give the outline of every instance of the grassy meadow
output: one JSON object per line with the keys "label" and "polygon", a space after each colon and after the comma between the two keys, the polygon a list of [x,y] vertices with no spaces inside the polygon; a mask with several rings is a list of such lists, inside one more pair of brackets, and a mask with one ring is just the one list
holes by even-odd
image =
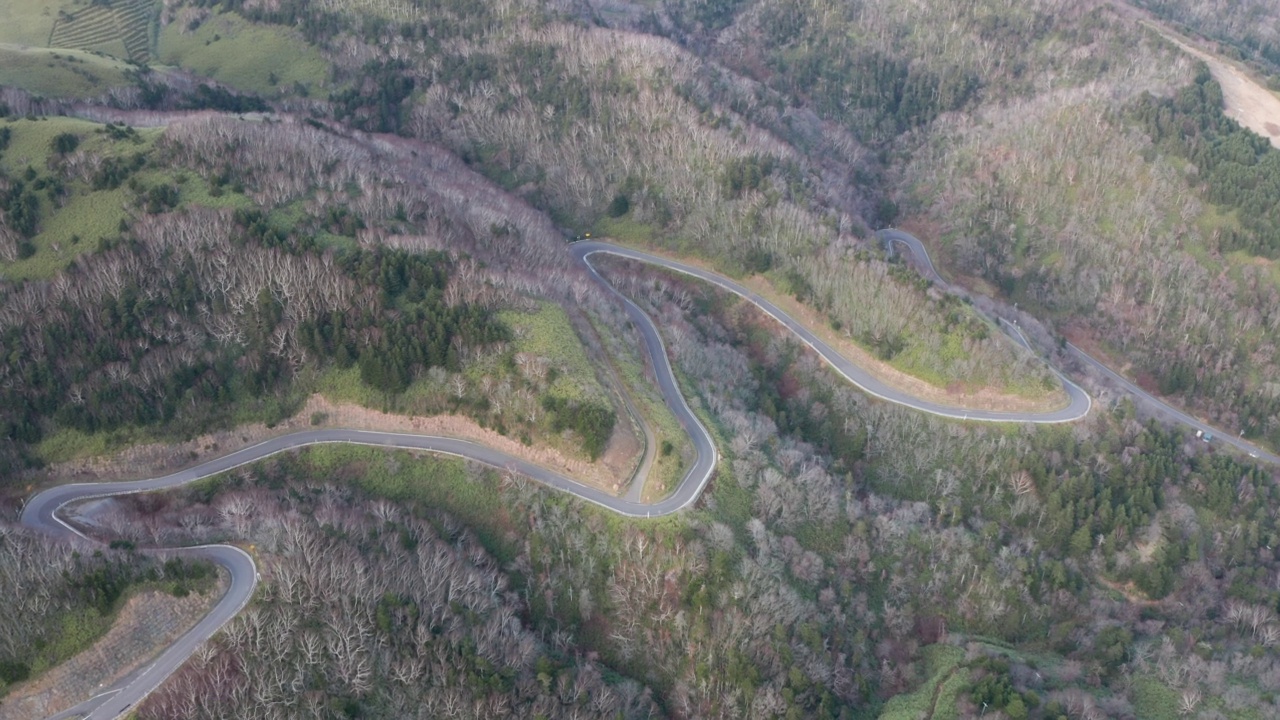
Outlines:
{"label": "grassy meadow", "polygon": [[[11,177],[28,177],[32,183],[61,181],[61,192],[41,192],[39,231],[30,239],[34,254],[9,262],[0,261],[0,275],[13,280],[51,277],[82,254],[95,251],[102,241],[118,236],[122,222],[127,222],[136,209],[139,191],[164,185],[177,188],[178,207],[196,205],[211,207],[249,207],[251,203],[244,195],[233,193],[212,196],[206,183],[193,173],[151,166],[147,159],[163,129],[139,129],[124,138],[98,123],[70,118],[15,119],[0,124],[11,132],[9,145],[0,155],[0,169]],[[142,167],[130,174],[127,181],[115,187],[101,186],[67,168],[77,155],[129,161],[139,154],[145,159]],[[77,137],[76,149],[64,157],[52,150],[55,138],[69,134]]]}
{"label": "grassy meadow", "polygon": [[299,84],[309,90],[321,88],[327,81],[329,64],[317,50],[300,37],[282,28],[253,25],[234,13],[223,13],[211,16],[194,28],[170,24],[159,32],[157,59],[163,64],[184,68],[246,92],[274,95]]}
{"label": "grassy meadow", "polygon": [[880,715],[880,720],[914,720],[921,717],[929,717],[935,720],[953,720],[958,717],[955,698],[968,682],[968,673],[961,670],[964,653],[959,647],[941,645],[934,645],[925,649],[924,653],[929,679],[913,692],[893,697],[884,707]]}
{"label": "grassy meadow", "polygon": [[98,96],[110,88],[127,85],[129,81],[125,73],[129,68],[128,64],[115,58],[79,50],[37,48],[5,43],[0,45],[0,85],[16,87],[39,96],[84,98]]}
{"label": "grassy meadow", "polygon": [[549,367],[556,369],[557,375],[547,391],[553,396],[567,400],[599,400],[607,402],[605,391],[596,377],[592,363],[563,309],[553,303],[542,302],[535,313],[508,311],[501,313],[500,318],[514,331],[516,352],[546,358]]}

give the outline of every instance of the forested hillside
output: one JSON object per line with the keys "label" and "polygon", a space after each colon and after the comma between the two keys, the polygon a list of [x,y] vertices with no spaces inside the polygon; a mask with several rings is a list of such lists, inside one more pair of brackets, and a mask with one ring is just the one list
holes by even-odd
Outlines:
{"label": "forested hillside", "polygon": [[[295,413],[309,393],[319,391],[347,400],[350,372],[387,407],[424,413],[459,412],[525,437],[551,435],[574,427],[594,459],[611,431],[612,401],[600,395],[565,398],[551,391],[555,378],[518,366],[510,330],[496,314],[505,307],[530,309],[517,290],[550,292],[555,276],[569,272],[557,237],[544,221],[488,188],[467,188],[468,176],[452,172],[448,157],[413,174],[371,173],[384,152],[310,127],[202,119],[173,125],[160,134],[83,123],[50,137],[42,122],[19,121],[3,128],[10,142],[0,164],[25,168],[11,184],[12,208],[4,217],[20,249],[9,268],[51,275],[50,280],[0,284],[0,336],[3,340],[0,460],[7,476],[62,454],[80,438],[106,435],[119,444],[150,435],[175,439],[256,419],[271,424]],[[118,224],[102,237],[74,237],[64,249],[52,229],[80,203],[104,192],[121,202]],[[484,365],[487,385],[503,388],[499,398],[473,388],[463,370]],[[116,144],[90,145],[104,131],[126,138]],[[571,401],[557,412],[542,412],[543,403]]]}
{"label": "forested hillside", "polygon": [[1180,27],[1221,43],[1230,51],[1247,60],[1255,62],[1274,78],[1272,85],[1280,84],[1280,13],[1274,3],[1263,0],[1218,0],[1214,1],[1166,0],[1136,0],[1135,5],[1150,10],[1158,17],[1170,20]]}
{"label": "forested hillside", "polygon": [[[605,672],[611,690],[598,689],[580,658],[592,659],[649,687],[656,707],[631,704],[627,717],[911,717],[932,706],[941,718],[1003,713],[1005,717],[1270,717],[1280,681],[1272,648],[1280,631],[1275,593],[1262,578],[1275,571],[1274,477],[1205,450],[1202,443],[1139,421],[1124,404],[1075,429],[965,427],[870,401],[844,386],[792,342],[775,337],[756,311],[679,278],[618,264],[607,272],[625,288],[658,288],[646,303],[666,328],[679,368],[697,388],[723,438],[724,464],[701,509],[667,522],[629,523],[522,481],[446,461],[368,450],[325,449],[267,462],[153,503],[125,500],[94,512],[97,521],[128,538],[183,531],[202,541],[243,538],[270,552],[272,572],[261,602],[220,641],[216,654],[142,709],[146,716],[177,717],[192,693],[204,699],[206,712],[239,714],[248,693],[267,693],[296,675],[309,690],[282,701],[291,716],[344,705],[376,717],[395,715],[415,686],[400,675],[414,672],[433,688],[421,703],[456,703],[514,717],[541,694],[530,673],[555,694],[548,717],[587,713],[637,694],[638,686]],[[484,653],[503,638],[486,607],[466,616],[409,586],[440,533],[449,538],[431,568],[462,551],[495,574],[514,611],[550,640],[508,668]],[[335,644],[340,632],[300,625],[301,609],[340,607],[351,643]],[[459,651],[458,667],[472,668],[471,651],[494,664],[463,672],[432,669]],[[467,608],[471,585],[432,569]],[[280,658],[269,672],[217,671],[219,663],[254,669],[262,656]],[[360,554],[343,555],[345,538],[361,538]],[[360,583],[327,581],[337,572],[356,573]],[[417,633],[407,645],[385,628]]]}
{"label": "forested hillside", "polygon": [[[393,4],[353,5],[333,3],[325,13],[286,4],[277,10],[245,9],[246,16],[268,23],[296,25],[327,50],[337,78],[350,86],[329,96],[332,117],[365,130],[398,133],[440,143],[564,225],[701,255],[731,273],[766,272],[782,287],[801,294],[826,269],[829,291],[809,299],[858,343],[901,348],[888,354],[898,368],[942,386],[954,383],[970,391],[991,386],[1024,395],[1044,394],[1041,377],[1016,368],[1017,352],[999,337],[956,333],[944,314],[876,299],[899,292],[890,278],[869,277],[849,250],[876,222],[876,190],[865,186],[876,163],[858,138],[842,127],[825,125],[810,110],[791,118],[785,94],[711,63],[663,37],[607,29],[568,21],[551,8],[530,4],[500,8],[478,5],[461,16],[449,3],[434,4],[420,16]],[[918,125],[940,109],[904,109],[891,127]],[[175,12],[173,23],[202,21],[214,11],[190,7]],[[849,306],[876,307],[881,316],[872,326]],[[868,96],[894,92],[901,70]],[[963,348],[958,354],[936,351],[948,341]],[[853,276],[862,281],[831,284],[831,279]],[[923,86],[917,94],[932,95],[936,83]],[[457,17],[454,21],[426,22],[433,17]]]}
{"label": "forested hillside", "polygon": [[[654,500],[687,467],[688,440],[659,398],[623,306],[572,260],[565,240],[588,233],[715,267],[799,312],[884,372],[949,398],[1050,406],[1062,400],[1056,378],[1034,356],[1071,341],[1225,430],[1280,448],[1280,151],[1225,116],[1221,88],[1205,67],[1119,5],[1058,0],[555,0],[172,0],[48,1],[48,13],[9,10],[0,43],[29,42],[51,58],[17,83],[0,74],[0,506],[14,512],[36,486],[107,475],[141,443],[180,445],[213,430],[248,444],[319,396],[407,422],[447,416],[531,456],[540,451],[618,476],[596,484],[620,491],[648,457],[663,478],[643,496]],[[717,474],[695,505],[665,520],[628,520],[502,471],[382,448],[325,447],[284,454],[165,495],[104,500],[82,509],[115,548],[46,547],[0,520],[0,597],[32,620],[0,622],[0,697],[97,638],[129,587],[203,569],[157,567],[129,549],[155,542],[234,542],[254,552],[263,580],[249,607],[138,710],[138,717],[1118,718],[1259,720],[1280,715],[1277,473],[1152,419],[1125,397],[1086,382],[1095,402],[1087,419],[1064,427],[948,421],[862,395],[751,306],[687,278],[616,258],[595,263],[607,280],[656,319],[685,397],[716,439]],[[1147,0],[1139,6],[1274,68],[1274,13],[1268,4]],[[969,298],[944,292],[883,247],[872,232],[889,225],[916,232]],[[1044,347],[1021,349],[971,305],[1043,323]],[[176,465],[227,451],[209,442]],[[105,38],[108,18],[129,32]]]}
{"label": "forested hillside", "polygon": [[1248,437],[1280,443],[1274,350],[1280,312],[1280,279],[1272,268],[1276,233],[1273,199],[1280,179],[1280,152],[1222,115],[1221,92],[1205,70],[1184,65],[1189,77],[1168,88],[1134,83],[1118,104],[1106,85],[1055,91],[940,129],[908,167],[916,198],[941,233],[955,271],[984,280],[989,288],[1057,320],[1061,331],[1078,342],[1098,343],[1150,389],[1170,395]]}

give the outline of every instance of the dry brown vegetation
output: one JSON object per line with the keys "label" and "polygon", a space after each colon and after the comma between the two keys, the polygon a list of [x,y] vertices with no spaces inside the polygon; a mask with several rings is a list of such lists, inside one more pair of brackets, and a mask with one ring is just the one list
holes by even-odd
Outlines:
{"label": "dry brown vegetation", "polygon": [[225,589],[219,584],[205,592],[192,594],[180,599],[156,590],[147,590],[131,597],[119,611],[110,630],[89,648],[43,675],[39,679],[12,689],[0,705],[0,719],[7,720],[53,716],[78,704],[142,665],[175,640],[208,613]]}
{"label": "dry brown vegetation", "polygon": [[[281,456],[187,491],[115,504],[101,526],[147,538],[243,538],[263,552],[264,590],[249,610],[139,711],[146,716],[511,716],[842,717],[877,714],[889,697],[912,692],[960,716],[1123,717],[1277,715],[1277,524],[1275,475],[1139,419],[1123,401],[1070,428],[969,427],[866,400],[738,302],[640,270],[632,292],[660,321],[687,391],[722,438],[723,464],[698,509],[662,523],[625,523],[518,479],[406,454],[331,448]],[[1139,375],[1184,367],[1213,382],[1185,398],[1233,429],[1245,399],[1280,397],[1275,342],[1280,306],[1272,265],[1221,245],[1239,219],[1208,205],[1194,164],[1153,144],[1125,109],[1147,92],[1168,97],[1197,73],[1185,55],[1102,3],[1058,0],[645,2],[599,9],[611,28],[573,18],[588,5],[329,0],[317,12],[286,2],[246,2],[245,14],[298,27],[334,60],[340,92],[305,102],[321,119],[185,117],[165,134],[163,159],[251,204],[304,219],[299,234],[339,246],[448,252],[457,272],[441,290],[451,307],[521,307],[537,296],[574,304],[603,326],[610,352],[630,339],[619,309],[568,263],[557,224],[694,254],[731,273],[763,272],[776,289],[804,296],[816,325],[829,323],[943,388],[1007,386],[1041,379],[1023,352],[972,327],[976,317],[875,253],[865,231],[896,216],[891,199],[932,229],[947,264],[1060,326],[1068,318]],[[295,367],[314,362],[299,334],[309,319],[380,299],[378,289],[336,275],[325,247],[295,255],[264,239],[240,248],[228,211],[189,209],[133,217],[144,252],[106,251],[69,279],[0,290],[0,329],[46,355],[16,363],[1,388],[31,382],[56,356],[46,332],[74,308],[103,305],[134,284],[143,298],[181,280],[167,260],[199,264],[204,305],[144,318],[137,363],[115,362],[94,381],[163,395],[149,375],[198,350],[257,339],[242,365]],[[510,448],[540,410],[521,389],[544,389],[536,357],[505,373],[466,371],[499,356],[499,343],[455,348],[460,365],[414,375],[428,402],[473,414],[468,430]],[[18,543],[22,585],[42,594],[68,560]],[[976,638],[933,691],[930,645]],[[414,423],[315,405],[332,423]],[[0,638],[19,648],[27,628],[5,625]],[[255,306],[281,306],[268,333]],[[376,348],[381,328],[367,327],[358,343]],[[277,421],[296,411],[278,396]]]}
{"label": "dry brown vegetation", "polygon": [[1161,378],[1153,387],[1166,387],[1171,367],[1192,368],[1197,390],[1185,400],[1219,423],[1261,434],[1269,433],[1267,418],[1241,417],[1243,393],[1274,397],[1276,323],[1280,317],[1280,290],[1267,262],[1240,261],[1221,249],[1221,237],[1234,221],[1197,196],[1195,169],[1184,160],[1155,152],[1149,138],[1119,112],[1143,93],[1166,94],[1189,80],[1191,59],[1151,42],[1142,43],[1148,58],[1120,77],[1105,77],[1084,86],[1055,90],[938,124],[903,172],[930,220],[940,229],[946,254],[955,269],[993,282],[1021,303],[1090,335],[1133,373]]}

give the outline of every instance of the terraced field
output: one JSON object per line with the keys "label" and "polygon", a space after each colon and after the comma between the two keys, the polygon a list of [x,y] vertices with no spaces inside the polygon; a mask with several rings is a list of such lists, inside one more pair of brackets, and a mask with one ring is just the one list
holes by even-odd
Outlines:
{"label": "terraced field", "polygon": [[70,12],[61,12],[54,22],[48,41],[50,47],[97,51],[142,63],[151,59],[151,26],[156,5],[154,0],[112,0],[106,4],[95,5]]}

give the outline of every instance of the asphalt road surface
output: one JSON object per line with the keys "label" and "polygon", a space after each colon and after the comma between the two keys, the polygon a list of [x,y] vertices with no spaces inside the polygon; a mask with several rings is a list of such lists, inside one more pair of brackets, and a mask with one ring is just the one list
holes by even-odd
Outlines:
{"label": "asphalt road surface", "polygon": [[[520,474],[629,518],[658,517],[680,511],[696,501],[708,483],[719,459],[713,440],[681,394],[657,327],[640,308],[609,285],[590,264],[591,256],[607,253],[651,264],[701,279],[752,302],[812,348],[844,378],[874,397],[938,416],[975,421],[1027,423],[1061,423],[1081,419],[1090,411],[1091,399],[1078,385],[1062,378],[1071,402],[1060,410],[1026,413],[971,410],[921,400],[882,382],[849,361],[772,303],[729,278],[666,258],[601,242],[580,242],[570,249],[603,287],[617,295],[642,338],[657,383],[666,402],[692,440],[697,459],[672,495],[650,505],[611,495],[552,470],[475,443],[454,438],[342,429],[315,429],[278,437],[163,477],[127,482],[65,485],[48,489],[29,500],[20,517],[25,526],[57,536],[81,533],[58,517],[58,511],[66,504],[90,498],[172,488],[280,453],[319,443],[347,443],[426,451],[459,457]],[[141,701],[250,600],[258,578],[251,556],[232,546],[216,545],[154,551],[202,558],[220,565],[230,573],[230,587],[211,613],[151,663],[60,717],[116,718]],[[1195,428],[1213,430],[1137,388],[1074,347],[1074,352],[1144,400],[1163,407],[1173,417]],[[927,278],[943,283],[921,242],[905,232],[890,230],[880,236],[888,241],[903,243],[915,254]],[[1275,463],[1279,458],[1225,435],[1222,440]],[[1019,332],[1014,338],[1026,344]]]}
{"label": "asphalt road surface", "polygon": [[1067,343],[1067,347],[1071,354],[1085,364],[1096,369],[1115,384],[1168,420],[1174,421],[1213,436],[1213,443],[1223,443],[1238,449],[1257,460],[1280,465],[1280,457],[1241,438],[1214,427],[1178,409],[1145,391],[1071,343]]}
{"label": "asphalt road surface", "polygon": [[[701,279],[750,301],[802,340],[851,383],[874,397],[935,415],[973,421],[1032,423],[1060,423],[1081,419],[1090,411],[1091,399],[1080,387],[1060,375],[1071,402],[1064,408],[1050,412],[1026,413],[971,410],[921,400],[886,384],[850,362],[771,302],[727,277],[666,258],[601,242],[574,243],[571,250],[601,285],[619,298],[641,336],[662,396],[693,441],[696,460],[673,494],[651,505],[613,496],[549,469],[478,444],[454,438],[342,429],[311,430],[278,437],[163,477],[127,482],[63,485],[37,494],[26,505],[20,518],[25,526],[54,535],[82,534],[56,515],[65,504],[90,498],[172,488],[283,452],[321,443],[347,443],[417,450],[456,456],[522,475],[627,517],[660,517],[686,508],[698,498],[711,477],[719,458],[713,440],[681,394],[657,327],[640,308],[601,278],[589,261],[594,254],[611,254],[659,266]],[[208,560],[228,570],[231,585],[210,614],[148,665],[133,672],[109,689],[56,717],[116,718],[138,704],[248,602],[257,584],[257,570],[250,556],[239,548],[221,545],[154,551]],[[1098,369],[1116,384],[1173,419],[1200,430],[1215,433],[1224,441],[1258,458],[1280,464],[1280,458],[1219,431],[1153,397],[1074,346],[1068,347],[1080,360]],[[905,232],[892,230],[881,231],[882,240],[903,244],[914,254],[925,277],[945,286],[921,241]],[[1030,347],[1020,330],[1012,326],[1006,329],[1022,346]]]}
{"label": "asphalt road surface", "polygon": [[[882,400],[943,417],[974,421],[1026,423],[1058,423],[1076,421],[1086,416],[1091,406],[1091,399],[1079,386],[1060,376],[1070,401],[1064,408],[1043,412],[1015,412],[976,410],[922,400],[883,382],[844,357],[822,340],[771,302],[742,285],[722,275],[666,258],[601,242],[580,242],[573,246],[574,254],[588,263],[593,254],[606,253],[640,261],[692,276],[740,296],[760,308],[816,352],[843,377],[866,393]],[[932,278],[937,278],[926,253],[922,256]],[[911,238],[922,249],[918,240]],[[646,317],[645,324],[652,328]]]}
{"label": "asphalt road surface", "polygon": [[[1096,370],[1118,387],[1132,396],[1156,415],[1214,436],[1213,442],[1227,444],[1245,453],[1254,459],[1280,465],[1280,457],[1241,438],[1207,424],[1144,390],[1073,344],[1067,342],[1067,348],[1071,355],[1084,364]],[[879,231],[878,236],[886,242],[904,244],[915,257],[922,273],[928,279],[945,287],[948,285],[941,277],[934,266],[927,250],[919,239],[903,231],[891,228]],[[1001,319],[1001,326],[1011,333],[1020,344],[1030,349],[1030,344],[1019,328]]]}

